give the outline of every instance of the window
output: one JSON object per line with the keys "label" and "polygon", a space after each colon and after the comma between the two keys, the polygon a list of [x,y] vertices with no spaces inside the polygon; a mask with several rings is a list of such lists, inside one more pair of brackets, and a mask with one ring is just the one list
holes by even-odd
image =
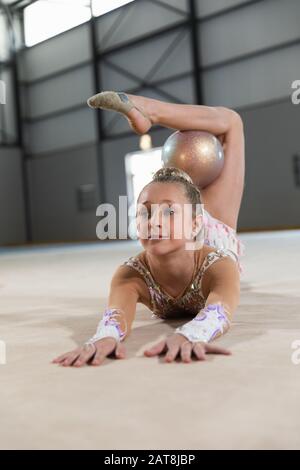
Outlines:
{"label": "window", "polygon": [[100,16],[135,0],[43,0],[38,0],[24,9],[24,24],[25,42],[26,46],[32,46],[36,44],[90,20],[91,16],[91,5],[94,16]]}
{"label": "window", "polygon": [[160,147],[147,150],[129,153],[125,157],[125,166],[127,185],[127,190],[129,213],[130,222],[129,229],[129,236],[132,238],[136,238],[137,234],[136,230],[135,215],[137,204],[137,199],[140,192],[145,185],[150,182],[155,172],[162,167],[161,147]]}
{"label": "window", "polygon": [[90,0],[40,0],[25,8],[24,13],[24,19],[25,41],[26,46],[32,46],[40,42],[81,24],[87,21],[91,18]]}

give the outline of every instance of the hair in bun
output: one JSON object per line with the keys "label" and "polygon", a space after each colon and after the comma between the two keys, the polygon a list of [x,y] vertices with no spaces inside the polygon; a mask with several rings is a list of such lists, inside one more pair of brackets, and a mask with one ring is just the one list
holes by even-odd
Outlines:
{"label": "hair in bun", "polygon": [[201,199],[201,194],[199,189],[194,183],[191,177],[183,170],[176,167],[170,167],[166,166],[161,168],[154,173],[153,177],[151,182],[174,182],[178,183],[183,184],[188,199],[193,205],[202,204]]}
{"label": "hair in bun", "polygon": [[154,173],[152,180],[155,181],[161,181],[182,179],[191,184],[194,185],[192,178],[183,170],[180,169],[176,167],[167,167],[167,166],[161,168]]}

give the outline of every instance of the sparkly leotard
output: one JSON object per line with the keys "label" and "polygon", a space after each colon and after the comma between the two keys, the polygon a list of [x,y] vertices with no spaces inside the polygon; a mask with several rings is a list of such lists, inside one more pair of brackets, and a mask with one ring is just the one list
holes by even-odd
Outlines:
{"label": "sparkly leotard", "polygon": [[195,258],[195,268],[192,280],[180,297],[174,297],[167,293],[154,279],[147,264],[144,256],[144,252],[139,255],[130,258],[122,264],[130,266],[140,273],[144,280],[148,288],[151,301],[151,309],[154,317],[164,318],[162,319],[186,315],[191,315],[195,316],[205,305],[206,300],[202,292],[201,283],[204,272],[215,262],[227,256],[229,256],[236,261],[241,273],[240,257],[244,252],[244,246],[238,238],[234,229],[214,218],[206,211],[204,211],[204,219],[205,229],[204,244],[215,248],[215,251],[209,252],[201,263],[201,250],[195,250],[194,254]]}
{"label": "sparkly leotard", "polygon": [[239,270],[242,275],[243,269],[240,259],[244,256],[245,251],[245,247],[237,235],[236,230],[224,223],[210,215],[208,211],[204,210],[203,218],[204,228],[204,244],[219,249],[229,249],[234,252],[237,256],[238,260],[238,264]]}
{"label": "sparkly leotard", "polygon": [[204,272],[215,262],[225,257],[229,256],[237,261],[236,255],[230,250],[223,249],[218,249],[207,254],[201,265],[201,250],[195,250],[194,254],[195,258],[195,268],[193,277],[191,282],[180,297],[174,297],[167,293],[155,280],[145,262],[144,252],[134,257],[131,257],[122,264],[130,266],[139,272],[142,276],[149,290],[151,301],[151,309],[154,316],[165,319],[191,315],[196,315],[205,305],[206,300],[203,294],[201,285]]}

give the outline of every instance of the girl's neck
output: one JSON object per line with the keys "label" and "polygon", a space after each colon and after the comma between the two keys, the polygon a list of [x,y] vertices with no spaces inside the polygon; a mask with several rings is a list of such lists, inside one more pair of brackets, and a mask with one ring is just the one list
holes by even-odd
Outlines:
{"label": "girl's neck", "polygon": [[172,285],[173,282],[180,281],[181,285],[187,284],[188,281],[191,280],[194,272],[196,260],[196,250],[185,250],[184,248],[181,250],[177,250],[173,252],[162,255],[154,255],[145,251],[145,259],[150,271],[157,282],[162,285]]}

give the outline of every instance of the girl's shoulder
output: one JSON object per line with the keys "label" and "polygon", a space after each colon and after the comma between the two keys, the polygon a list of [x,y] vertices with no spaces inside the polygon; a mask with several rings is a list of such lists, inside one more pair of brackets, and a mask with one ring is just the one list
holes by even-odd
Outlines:
{"label": "girl's shoulder", "polygon": [[149,294],[147,286],[151,283],[151,279],[148,274],[146,266],[143,261],[144,251],[134,256],[131,256],[120,265],[117,270],[123,278],[123,282],[130,283],[138,291],[139,295],[139,302],[145,303],[147,305],[149,304],[150,300]]}
{"label": "girl's shoulder", "polygon": [[130,267],[136,268],[138,266],[143,266],[144,264],[144,262],[145,250],[133,256],[131,256],[124,261],[121,265],[122,266],[131,268]]}
{"label": "girl's shoulder", "polygon": [[141,278],[141,273],[139,269],[135,269],[140,266],[141,266],[140,257],[139,258],[140,253],[134,256],[131,256],[124,261],[119,265],[117,267],[114,273],[113,278],[118,280],[121,281],[127,282],[131,281],[133,282]]}
{"label": "girl's shoulder", "polygon": [[203,245],[203,246],[201,249],[197,250],[196,256],[197,256],[198,265],[198,269],[202,269],[201,268],[211,253],[216,252],[216,248],[207,245]]}
{"label": "girl's shoulder", "polygon": [[206,249],[204,253],[203,260],[203,265],[207,263],[207,264],[211,264],[219,259],[228,258],[232,260],[236,263],[237,263],[238,259],[237,255],[231,249],[210,247],[206,246]]}
{"label": "girl's shoulder", "polygon": [[119,267],[119,272],[127,279],[129,279],[141,285],[141,281],[145,282],[147,275],[147,269],[146,265],[144,261],[145,251],[143,251],[130,257],[122,263]]}
{"label": "girl's shoulder", "polygon": [[228,282],[232,284],[239,281],[239,273],[237,261],[236,256],[231,250],[225,249],[213,249],[215,248],[209,250],[204,258],[200,269],[198,273],[200,283],[202,287],[202,291],[205,296],[207,296],[209,292],[209,287],[212,281],[223,282]]}

